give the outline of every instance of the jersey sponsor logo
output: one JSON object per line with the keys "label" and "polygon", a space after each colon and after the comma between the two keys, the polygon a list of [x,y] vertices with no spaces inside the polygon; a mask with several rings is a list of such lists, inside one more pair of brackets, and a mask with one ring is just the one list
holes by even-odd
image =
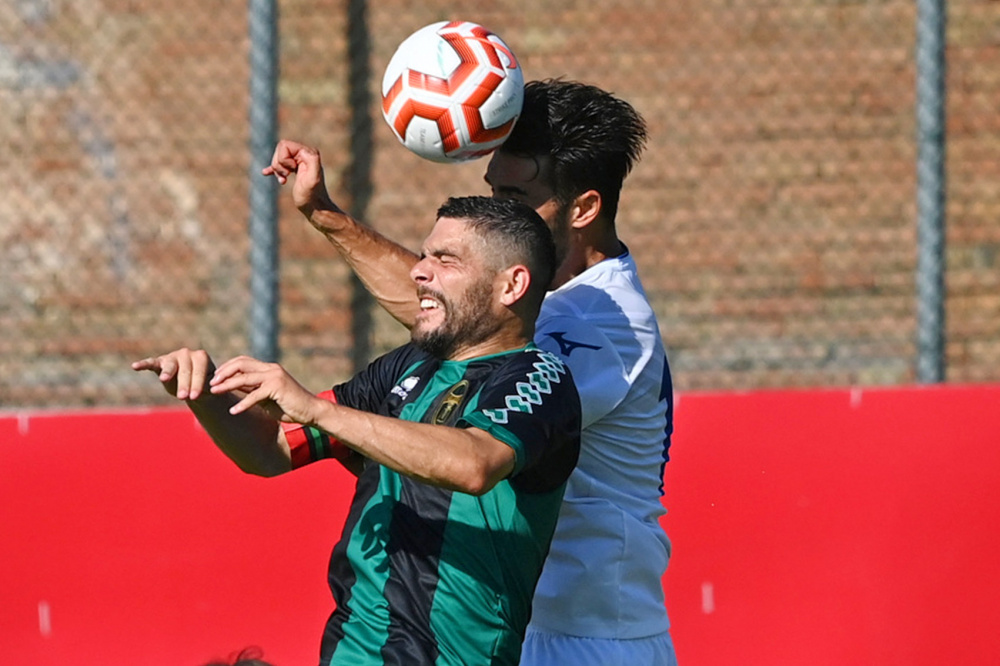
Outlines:
{"label": "jersey sponsor logo", "polygon": [[546,352],[539,352],[539,361],[533,364],[534,371],[527,374],[526,381],[515,383],[515,394],[505,397],[505,408],[490,410],[484,410],[483,413],[495,423],[501,425],[508,423],[510,411],[532,413],[533,406],[542,404],[543,395],[551,394],[553,384],[561,383],[561,375],[566,373],[565,365],[558,357]]}
{"label": "jersey sponsor logo", "polygon": [[552,332],[546,334],[550,337],[559,345],[561,353],[568,358],[576,349],[581,348],[595,350],[599,350],[603,347],[588,344],[565,338],[566,332]]}
{"label": "jersey sponsor logo", "polygon": [[418,376],[410,376],[405,379],[395,386],[391,391],[392,394],[397,396],[405,401],[410,393],[420,380]]}
{"label": "jersey sponsor logo", "polygon": [[469,387],[469,381],[463,380],[453,386],[444,397],[433,417],[431,422],[436,425],[447,425],[464,399]]}

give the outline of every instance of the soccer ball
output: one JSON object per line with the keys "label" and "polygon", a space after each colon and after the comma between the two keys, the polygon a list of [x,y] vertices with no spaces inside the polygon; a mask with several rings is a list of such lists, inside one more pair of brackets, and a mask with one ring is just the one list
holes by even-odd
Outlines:
{"label": "soccer ball", "polygon": [[421,157],[438,162],[459,162],[483,156],[497,148],[509,135],[522,109],[524,83],[522,71],[510,48],[496,35],[477,24],[464,21],[434,23],[418,30],[402,42],[388,64],[382,82],[382,108],[384,118],[404,146]]}

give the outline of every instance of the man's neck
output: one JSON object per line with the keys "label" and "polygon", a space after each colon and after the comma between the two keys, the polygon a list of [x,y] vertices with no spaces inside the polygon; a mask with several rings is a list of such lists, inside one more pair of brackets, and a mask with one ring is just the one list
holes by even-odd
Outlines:
{"label": "man's neck", "polygon": [[589,244],[582,243],[582,236],[575,239],[571,246],[567,255],[557,271],[550,288],[556,289],[582,273],[586,270],[607,259],[619,256],[625,251],[625,247],[613,232],[602,237],[596,242]]}
{"label": "man's neck", "polygon": [[446,360],[453,361],[464,361],[511,351],[522,348],[530,342],[531,336],[526,336],[521,332],[501,331],[487,340],[468,345],[461,345],[450,354]]}

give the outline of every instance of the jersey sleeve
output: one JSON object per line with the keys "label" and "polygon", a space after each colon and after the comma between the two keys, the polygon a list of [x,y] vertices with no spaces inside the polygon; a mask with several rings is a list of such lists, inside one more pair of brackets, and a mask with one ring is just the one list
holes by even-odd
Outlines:
{"label": "jersey sleeve", "polygon": [[[345,463],[354,453],[353,451],[325,432],[316,428],[294,423],[282,423],[281,425],[290,450],[292,469],[297,469],[313,462],[325,459],[335,459]],[[337,403],[335,393],[331,390],[318,393],[317,397]]]}
{"label": "jersey sleeve", "polygon": [[580,402],[568,369],[556,356],[533,349],[521,355],[516,360],[501,367],[480,391],[475,409],[464,415],[456,425],[460,427],[475,427],[485,431],[514,449],[516,458],[510,482],[528,492],[549,492],[564,483],[575,466],[579,455],[580,421]]}
{"label": "jersey sleeve", "polygon": [[364,369],[349,380],[333,387],[337,403],[352,408],[372,413],[378,413],[395,384],[404,373],[422,359],[426,358],[426,354],[410,343],[377,358]]}
{"label": "jersey sleeve", "polygon": [[616,346],[600,328],[581,317],[563,316],[548,317],[539,323],[535,336],[536,346],[557,356],[569,366],[581,402],[582,424],[585,428],[609,413],[623,400],[629,388],[626,366]]}
{"label": "jersey sleeve", "polygon": [[[341,405],[372,413],[378,413],[398,378],[419,359],[420,353],[413,345],[406,345],[378,358],[351,379],[317,395],[319,397]],[[293,470],[322,459],[334,459],[344,462],[358,454],[322,430],[297,424],[281,424],[289,445]]]}

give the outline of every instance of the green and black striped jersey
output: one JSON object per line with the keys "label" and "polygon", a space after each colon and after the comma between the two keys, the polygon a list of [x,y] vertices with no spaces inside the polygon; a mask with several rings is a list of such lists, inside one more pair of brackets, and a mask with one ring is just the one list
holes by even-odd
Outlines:
{"label": "green and black striped jersey", "polygon": [[[350,381],[333,388],[333,398],[340,404],[404,420],[483,429],[513,448],[517,457],[513,474],[480,497],[431,486],[372,462],[361,473],[343,534],[332,555],[328,579],[337,605],[325,629],[321,652],[321,665],[517,664],[533,593],[552,537],[566,483],[579,455],[580,408],[578,394],[562,361],[532,345],[512,351],[465,361],[440,361],[409,344],[383,356]],[[322,434],[311,433],[313,457],[325,450]]]}

